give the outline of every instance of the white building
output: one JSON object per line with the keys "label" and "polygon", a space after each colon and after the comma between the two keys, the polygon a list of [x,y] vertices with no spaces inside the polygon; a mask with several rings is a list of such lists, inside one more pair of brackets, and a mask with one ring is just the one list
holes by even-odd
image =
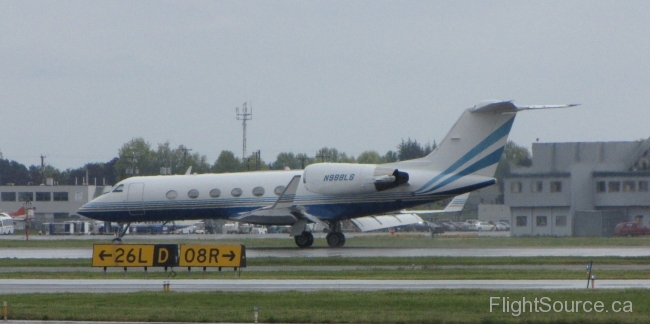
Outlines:
{"label": "white building", "polygon": [[515,169],[510,177],[505,180],[504,201],[511,209],[511,231],[514,236],[534,235],[569,236],[612,236],[615,224],[624,221],[639,221],[647,226],[650,220],[650,194],[649,190],[650,174],[650,140],[625,142],[561,143],[533,143],[533,162],[531,167]]}

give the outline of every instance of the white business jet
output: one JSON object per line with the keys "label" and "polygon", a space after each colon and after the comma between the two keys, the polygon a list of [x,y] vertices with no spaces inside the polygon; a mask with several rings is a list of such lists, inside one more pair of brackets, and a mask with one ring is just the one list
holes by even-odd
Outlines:
{"label": "white business jet", "polygon": [[[309,165],[303,170],[249,172],[222,174],[204,174],[132,177],[119,182],[108,192],[92,200],[80,208],[78,214],[94,219],[122,223],[124,230],[132,222],[166,221],[203,219],[224,219],[263,225],[289,225],[296,244],[302,248],[311,246],[314,241],[313,235],[305,229],[308,223],[323,223],[331,229],[326,238],[329,247],[343,247],[346,238],[341,231],[340,221],[386,213],[448,198],[495,184],[494,174],[502,153],[517,112],[521,110],[570,107],[576,105],[516,106],[510,101],[491,101],[481,103],[465,111],[436,149],[426,157],[393,163],[374,165],[366,164],[322,163]],[[119,242],[126,231],[122,230],[114,240]]]}

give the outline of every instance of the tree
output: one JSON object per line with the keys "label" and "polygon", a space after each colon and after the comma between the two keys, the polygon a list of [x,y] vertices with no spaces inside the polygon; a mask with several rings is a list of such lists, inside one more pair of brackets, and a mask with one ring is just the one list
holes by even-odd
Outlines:
{"label": "tree", "polygon": [[159,174],[161,166],[156,163],[155,164],[156,156],[155,152],[151,149],[151,145],[142,138],[141,137],[135,138],[123,145],[118,154],[119,160],[115,165],[116,171],[120,179],[122,179],[136,175],[152,175]]}
{"label": "tree", "polygon": [[402,142],[397,146],[398,150],[398,157],[400,161],[410,160],[423,157],[430,153],[436,146],[435,141],[433,146],[427,144],[427,146],[423,148],[416,140],[411,141],[410,137],[406,142],[402,138]]}
{"label": "tree", "polygon": [[384,158],[381,157],[378,152],[374,151],[365,151],[361,153],[357,159],[357,163],[362,164],[380,164],[385,162]]}
{"label": "tree", "polygon": [[216,173],[237,172],[241,171],[241,164],[240,160],[235,157],[233,152],[224,150],[220,154],[212,168],[212,171]]}
{"label": "tree", "polygon": [[16,185],[27,185],[28,183],[33,181],[27,168],[23,165],[15,161],[11,161],[4,159],[0,159],[0,183],[5,184],[12,183]]}
{"label": "tree", "polygon": [[532,156],[529,151],[528,148],[518,145],[512,141],[508,141],[505,146],[501,157],[496,169],[495,174],[500,192],[503,193],[504,188],[503,186],[504,182],[503,180],[510,175],[512,166],[528,167],[532,165]]}
{"label": "tree", "polygon": [[290,152],[281,152],[276,158],[275,162],[271,163],[269,167],[273,170],[283,170],[285,166],[291,169],[301,169],[301,161],[297,160],[296,156]]}
{"label": "tree", "polygon": [[391,150],[389,150],[384,156],[383,158],[386,163],[391,163],[399,161],[399,158],[397,153]]}

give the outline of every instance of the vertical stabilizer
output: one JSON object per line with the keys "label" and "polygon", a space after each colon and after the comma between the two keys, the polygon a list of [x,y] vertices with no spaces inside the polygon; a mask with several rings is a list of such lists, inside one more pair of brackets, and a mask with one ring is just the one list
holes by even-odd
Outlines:
{"label": "vertical stabilizer", "polygon": [[434,151],[426,157],[416,160],[420,163],[425,162],[426,168],[442,171],[441,176],[452,174],[464,175],[473,174],[489,177],[493,177],[515,118],[517,107],[508,101],[490,102],[480,104],[466,110]]}

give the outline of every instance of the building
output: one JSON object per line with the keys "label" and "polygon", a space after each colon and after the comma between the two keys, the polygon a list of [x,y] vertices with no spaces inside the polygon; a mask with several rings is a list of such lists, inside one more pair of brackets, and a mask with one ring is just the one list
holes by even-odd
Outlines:
{"label": "building", "polygon": [[624,221],[638,221],[647,226],[650,220],[650,140],[625,142],[534,143],[532,148],[533,158],[531,167],[514,169],[504,184],[504,200],[511,210],[511,233],[515,236],[537,235],[560,236],[612,236],[615,224]]}
{"label": "building", "polygon": [[6,185],[0,187],[0,210],[5,212],[12,213],[18,210],[22,207],[31,207],[35,208],[34,218],[32,221],[32,228],[36,229],[40,229],[43,223],[50,223],[86,219],[86,218],[76,214],[77,210],[83,205],[111,188],[108,186],[84,185],[47,185],[33,186],[35,185],[21,186]]}

